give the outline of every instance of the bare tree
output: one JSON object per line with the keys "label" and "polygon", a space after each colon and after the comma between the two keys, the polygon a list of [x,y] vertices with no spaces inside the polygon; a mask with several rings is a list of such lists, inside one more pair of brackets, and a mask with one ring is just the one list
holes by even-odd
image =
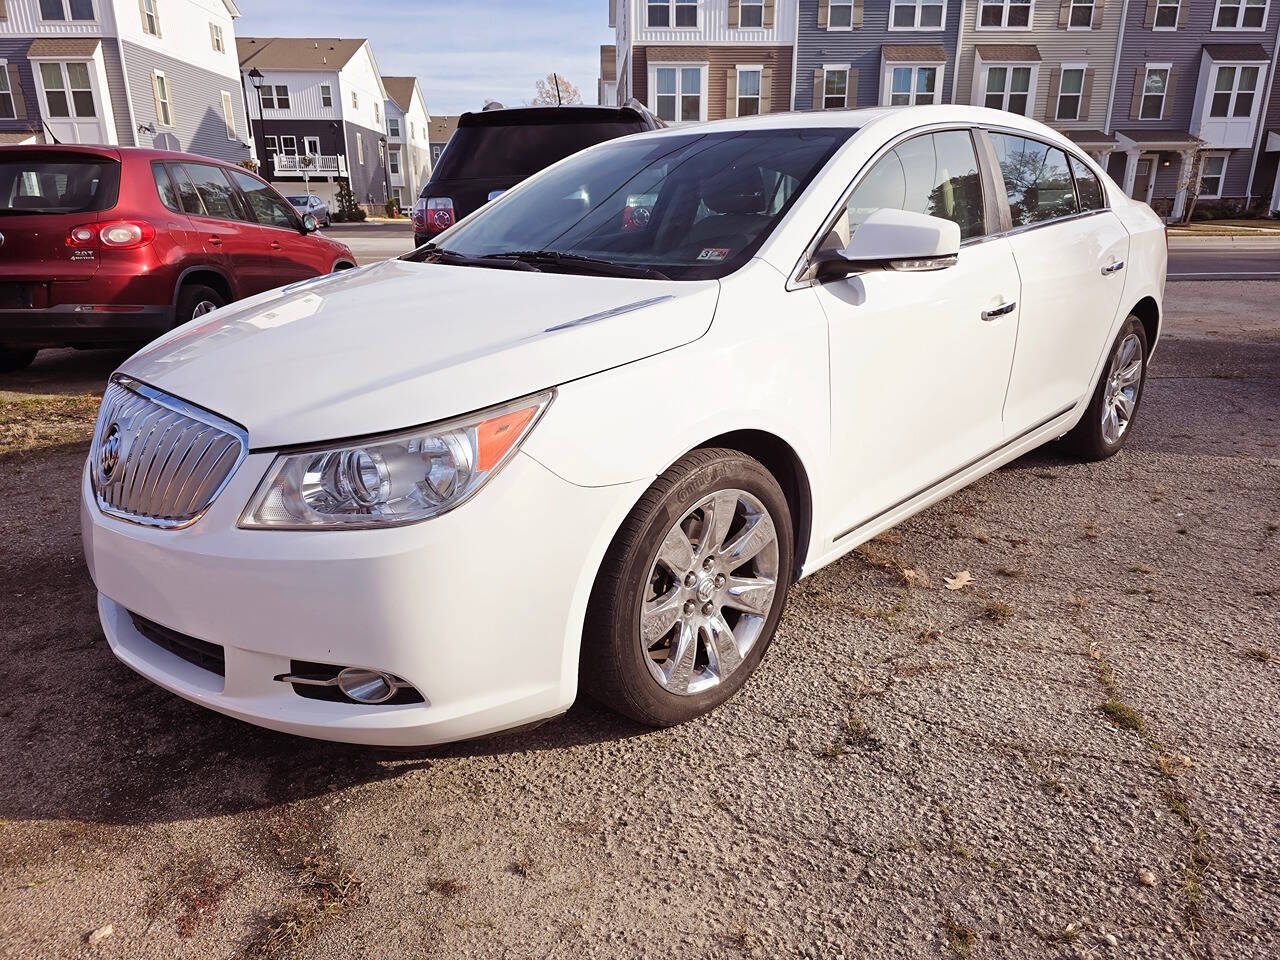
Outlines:
{"label": "bare tree", "polygon": [[552,73],[544,79],[536,81],[536,94],[529,104],[536,106],[553,106],[571,104],[579,104],[583,102],[581,94],[577,87],[558,74]]}

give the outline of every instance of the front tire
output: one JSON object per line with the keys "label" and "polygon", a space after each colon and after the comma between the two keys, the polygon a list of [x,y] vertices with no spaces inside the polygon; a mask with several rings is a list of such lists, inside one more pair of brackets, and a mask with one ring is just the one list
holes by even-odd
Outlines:
{"label": "front tire", "polygon": [[10,372],[25,368],[31,364],[37,355],[37,349],[0,349],[0,372]]}
{"label": "front tire", "polygon": [[706,713],[733,696],[756,670],[776,630],[792,575],[794,553],[792,521],[786,499],[774,476],[755,459],[731,449],[704,449],[689,453],[659,478],[637,504],[612,542],[589,602],[579,683],[590,696],[620,713],[651,726],[673,726]]}
{"label": "front tire", "polygon": [[1139,318],[1131,314],[1122,326],[1114,342],[1105,367],[1086,412],[1080,422],[1067,436],[1067,445],[1083,461],[1105,460],[1120,451],[1130,433],[1141,401],[1146,379],[1146,360],[1150,350],[1145,329]]}

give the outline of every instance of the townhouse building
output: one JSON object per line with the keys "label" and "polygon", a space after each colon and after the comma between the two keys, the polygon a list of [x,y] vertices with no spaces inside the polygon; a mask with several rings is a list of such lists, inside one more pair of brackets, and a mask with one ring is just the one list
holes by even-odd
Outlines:
{"label": "townhouse building", "polygon": [[237,37],[239,62],[260,171],[281,193],[294,194],[306,189],[334,204],[340,182],[348,183],[358,203],[375,212],[384,206],[390,191],[385,107],[388,97],[369,42],[364,38]]}
{"label": "townhouse building", "polygon": [[597,104],[607,106],[618,106],[617,93],[617,49],[614,44],[600,45],[600,69],[597,87]]}
{"label": "townhouse building", "polygon": [[0,0],[0,143],[97,143],[122,146],[149,146],[186,151],[239,163],[250,158],[250,137],[235,55],[234,22],[241,14],[232,0]]}
{"label": "townhouse building", "polygon": [[1107,171],[1134,197],[1148,201],[1158,212],[1180,217],[1198,179],[1200,203],[1246,207],[1257,194],[1249,183],[1259,154],[1264,103],[1273,80],[1280,3],[1255,0],[1130,0],[1112,102],[1113,126],[1118,144]]}
{"label": "townhouse building", "polygon": [[794,104],[796,109],[838,109],[896,105],[953,103],[958,39],[964,4],[957,0],[800,0],[797,51],[797,74]]}
{"label": "townhouse building", "polygon": [[432,166],[435,166],[457,127],[460,115],[436,115],[432,117],[429,132],[429,138]]}
{"label": "townhouse building", "polygon": [[402,210],[411,207],[422,188],[430,178],[433,166],[429,140],[431,117],[416,77],[398,77],[384,76],[382,80],[388,96],[385,106],[387,130],[387,164],[392,198]]}
{"label": "townhouse building", "polygon": [[645,105],[657,116],[670,124],[789,110],[792,104],[797,0],[610,0],[609,23],[615,29],[616,103],[622,104],[633,98]]}

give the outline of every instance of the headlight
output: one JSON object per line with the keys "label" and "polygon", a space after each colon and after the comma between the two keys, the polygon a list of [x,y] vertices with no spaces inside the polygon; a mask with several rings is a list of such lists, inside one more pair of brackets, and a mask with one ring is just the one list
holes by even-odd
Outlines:
{"label": "headlight", "polygon": [[476,493],[512,457],[554,396],[553,390],[472,414],[454,421],[336,446],[328,446],[278,455],[241,518],[240,527],[281,529],[364,528],[402,525],[429,519],[455,508]]}

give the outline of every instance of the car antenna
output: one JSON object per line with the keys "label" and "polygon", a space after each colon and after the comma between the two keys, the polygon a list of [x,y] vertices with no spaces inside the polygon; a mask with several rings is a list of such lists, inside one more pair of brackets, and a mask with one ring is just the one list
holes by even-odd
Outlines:
{"label": "car antenna", "polygon": [[557,96],[557,106],[563,106],[559,85],[558,76],[557,74],[553,73],[553,79],[555,83],[555,87]]}

